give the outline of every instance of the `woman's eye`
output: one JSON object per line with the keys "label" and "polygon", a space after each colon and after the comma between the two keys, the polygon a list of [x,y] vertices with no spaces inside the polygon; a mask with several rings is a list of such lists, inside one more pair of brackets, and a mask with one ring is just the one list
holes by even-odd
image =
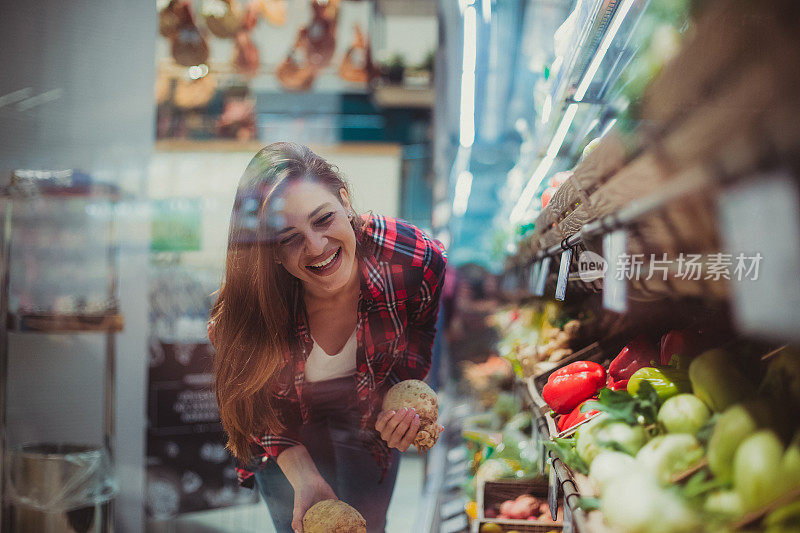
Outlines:
{"label": "woman's eye", "polygon": [[280,243],[283,246],[291,244],[296,241],[296,234],[281,240]]}
{"label": "woman's eye", "polygon": [[330,212],[321,217],[316,221],[316,225],[321,226],[323,226],[333,221],[334,212]]}

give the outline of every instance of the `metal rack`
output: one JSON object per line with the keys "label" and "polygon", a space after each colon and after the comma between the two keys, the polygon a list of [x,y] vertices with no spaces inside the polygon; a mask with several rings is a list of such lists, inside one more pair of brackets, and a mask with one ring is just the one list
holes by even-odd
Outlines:
{"label": "metal rack", "polygon": [[[1,217],[0,242],[0,324],[5,325],[0,330],[0,494],[7,494],[6,476],[8,445],[8,428],[7,413],[8,403],[9,333],[25,335],[39,334],[68,335],[83,333],[101,333],[105,336],[103,383],[104,416],[102,430],[104,446],[113,462],[113,440],[115,433],[115,389],[116,351],[115,334],[123,330],[124,318],[115,308],[104,314],[36,315],[14,315],[9,309],[12,250],[12,223],[15,206],[23,205],[32,197],[44,197],[55,200],[60,197],[90,199],[103,198],[112,205],[109,218],[107,258],[109,271],[113,274],[108,277],[108,296],[110,302],[117,302],[117,228],[113,209],[119,198],[114,188],[100,184],[94,185],[89,191],[60,193],[56,190],[32,191],[28,190],[21,194],[13,189],[14,178],[12,174],[12,187],[0,195]],[[104,504],[104,521],[100,526],[102,531],[109,533],[114,531],[113,500]],[[0,506],[0,531],[11,531],[11,517],[8,503],[4,500]]]}

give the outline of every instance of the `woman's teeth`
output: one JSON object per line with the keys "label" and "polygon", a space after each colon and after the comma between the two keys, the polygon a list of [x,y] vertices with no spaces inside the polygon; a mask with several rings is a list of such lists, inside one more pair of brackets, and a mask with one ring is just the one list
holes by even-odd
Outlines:
{"label": "woman's teeth", "polygon": [[333,254],[327,259],[317,264],[309,265],[309,268],[317,269],[321,269],[327,266],[333,262],[338,256],[341,250],[341,247]]}

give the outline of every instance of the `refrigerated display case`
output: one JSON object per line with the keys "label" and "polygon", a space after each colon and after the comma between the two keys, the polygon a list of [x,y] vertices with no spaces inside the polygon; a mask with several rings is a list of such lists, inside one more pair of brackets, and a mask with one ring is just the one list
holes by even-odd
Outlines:
{"label": "refrigerated display case", "polygon": [[[797,156],[800,146],[800,78],[793,66],[800,57],[800,43],[789,21],[799,15],[796,4],[780,1],[765,5],[733,0],[675,3],[652,1],[578,2],[556,36],[556,66],[537,93],[546,95],[537,109],[539,125],[528,161],[514,168],[528,179],[519,183],[505,214],[516,229],[501,285],[510,305],[494,314],[501,339],[496,351],[515,371],[519,401],[534,417],[531,441],[541,453],[539,473],[547,476],[549,510],[563,506],[563,531],[791,531],[797,529],[800,488],[796,389],[800,314],[800,202]],[[540,531],[539,513],[529,509],[528,524],[494,519],[479,505],[472,532]],[[549,181],[566,169],[570,173],[555,186],[545,207],[537,201]],[[493,485],[482,483],[474,501],[494,500]],[[507,492],[500,518],[508,519],[515,498]],[[536,497],[526,481],[513,481],[523,493]],[[496,450],[489,442],[480,461],[489,461]]]}

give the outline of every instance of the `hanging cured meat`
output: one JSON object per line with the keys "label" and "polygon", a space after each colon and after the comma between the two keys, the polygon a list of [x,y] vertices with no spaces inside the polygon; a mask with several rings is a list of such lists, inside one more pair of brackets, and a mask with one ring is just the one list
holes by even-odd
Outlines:
{"label": "hanging cured meat", "polygon": [[303,64],[301,60],[302,45],[304,41],[303,30],[301,30],[294,45],[285,59],[278,66],[276,70],[276,75],[279,81],[285,89],[292,91],[307,91],[311,86],[316,76],[316,69],[307,63]]}
{"label": "hanging cured meat", "polygon": [[167,103],[172,96],[173,84],[173,80],[170,76],[163,72],[161,72],[156,76],[155,91],[155,97],[157,105],[161,105]]}
{"label": "hanging cured meat", "polygon": [[353,83],[367,83],[375,76],[376,70],[371,59],[371,49],[357,23],[354,28],[355,35],[353,43],[346,53],[339,70],[340,77],[346,81]]}
{"label": "hanging cured meat", "polygon": [[244,31],[249,32],[253,30],[257,24],[261,16],[261,9],[257,1],[252,1],[245,6],[241,29]]}
{"label": "hanging cured meat", "polygon": [[255,44],[251,38],[249,32],[243,31],[237,34],[235,40],[235,51],[233,61],[236,71],[245,76],[250,77],[255,76],[258,72],[260,64],[259,52]]}
{"label": "hanging cured meat", "polygon": [[306,52],[307,58],[310,65],[318,69],[325,67],[331,62],[335,49],[336,18],[330,19],[331,13],[336,17],[336,11],[330,11],[331,3],[312,0],[313,18],[310,24],[301,30],[301,43]]}
{"label": "hanging cured meat", "polygon": [[177,31],[171,39],[171,48],[172,56],[179,65],[188,66],[198,65],[206,62],[209,55],[209,49],[207,44],[194,22],[192,14],[187,0],[180,0],[181,7],[180,24]]}
{"label": "hanging cured meat", "polygon": [[204,0],[201,9],[201,15],[203,16],[206,26],[212,34],[219,38],[234,38],[238,32],[242,29],[242,19],[243,15],[241,7],[237,0]]}
{"label": "hanging cured meat", "polygon": [[286,0],[253,0],[250,5],[256,7],[258,11],[264,18],[267,22],[274,26],[284,26],[287,21],[287,4]]}
{"label": "hanging cured meat", "polygon": [[196,80],[181,78],[177,80],[174,91],[174,103],[176,107],[183,109],[193,109],[206,106],[212,100],[217,88],[217,80],[211,73],[205,76]]}
{"label": "hanging cured meat", "polygon": [[325,18],[330,22],[334,24],[337,22],[339,9],[340,0],[312,0],[317,4],[324,8],[322,13]]}
{"label": "hanging cured meat", "polygon": [[159,33],[166,38],[172,38],[177,32],[182,20],[183,12],[186,8],[185,3],[178,0],[169,0],[163,8],[159,10]]}

